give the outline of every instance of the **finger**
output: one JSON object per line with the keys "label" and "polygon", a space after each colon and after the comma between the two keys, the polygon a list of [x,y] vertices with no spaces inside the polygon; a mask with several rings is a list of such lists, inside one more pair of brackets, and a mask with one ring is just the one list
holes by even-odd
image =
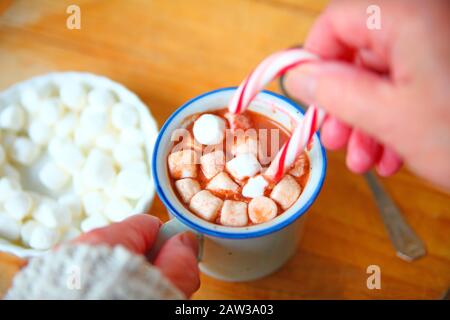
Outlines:
{"label": "finger", "polygon": [[186,232],[169,239],[163,246],[154,261],[154,265],[158,267],[165,276],[189,298],[199,287],[200,285],[199,271],[197,259],[198,251],[198,242],[195,236],[192,233]]}
{"label": "finger", "polygon": [[397,154],[396,152],[388,147],[385,146],[383,149],[382,154],[379,160],[376,165],[376,169],[379,175],[387,177],[388,176],[392,175],[398,171],[402,166],[403,163],[401,158]]}
{"label": "finger", "polygon": [[145,214],[141,214],[130,217],[121,222],[115,223],[105,227],[96,229],[81,235],[72,242],[75,243],[102,244],[112,246],[121,245],[133,252],[139,254],[145,254],[151,247],[156,239],[161,222],[159,219],[153,216]]}
{"label": "finger", "polygon": [[[389,59],[389,51],[387,48],[391,39],[394,39],[393,34],[392,22],[389,16],[383,16],[383,32],[369,28],[367,25],[369,14],[374,8],[369,0],[360,0],[358,1],[333,1],[315,22],[305,42],[305,48],[316,53],[324,58],[352,61],[355,53],[358,49],[369,48],[386,64]],[[393,5],[388,2],[384,2],[380,5],[385,11],[390,10]]]}
{"label": "finger", "polygon": [[332,150],[336,150],[341,148],[345,146],[348,142],[351,132],[351,128],[336,118],[334,117],[327,117],[322,126],[321,133],[320,137],[323,144],[326,148]]}
{"label": "finger", "polygon": [[350,170],[356,173],[363,173],[367,171],[373,167],[377,162],[381,155],[382,148],[374,139],[358,130],[354,130],[351,135],[348,144],[347,151],[346,164]]}
{"label": "finger", "polygon": [[393,88],[389,80],[379,75],[350,64],[334,62],[309,63],[292,69],[286,74],[285,83],[286,88],[290,95],[309,104],[315,103],[327,110],[329,114],[333,115],[349,125],[356,126],[378,138],[392,126],[392,120],[399,111],[391,107],[392,101]]}

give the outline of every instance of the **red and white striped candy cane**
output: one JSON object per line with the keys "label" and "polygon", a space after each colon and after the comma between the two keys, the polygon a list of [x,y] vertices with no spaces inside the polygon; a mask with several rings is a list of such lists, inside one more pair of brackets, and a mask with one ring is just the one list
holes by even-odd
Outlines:
{"label": "red and white striped candy cane", "polygon": [[[295,48],[297,49],[289,49],[272,54],[261,63],[240,85],[232,99],[229,105],[229,111],[233,114],[238,114],[244,112],[255,97],[265,86],[275,78],[283,74],[291,68],[300,64],[319,60],[317,56],[303,49]],[[276,182],[281,179],[286,171],[292,166],[296,159],[308,145],[314,134],[320,127],[326,115],[324,111],[316,106],[312,105],[308,109],[303,119],[294,130],[291,136],[275,157],[268,169],[264,174],[267,178]]]}
{"label": "red and white striped candy cane", "polygon": [[305,114],[303,119],[294,130],[291,136],[274,158],[269,167],[264,174],[268,179],[277,182],[283,177],[285,173],[293,164],[310,142],[315,132],[319,129],[322,124],[326,114],[323,110],[313,105],[310,106]]}
{"label": "red and white striped candy cane", "polygon": [[283,74],[291,68],[300,64],[316,60],[318,60],[317,56],[303,49],[297,48],[285,50],[275,53],[264,59],[244,81],[240,85],[231,100],[228,108],[230,113],[237,114],[244,112],[258,93],[263,90],[264,87],[275,78]]}

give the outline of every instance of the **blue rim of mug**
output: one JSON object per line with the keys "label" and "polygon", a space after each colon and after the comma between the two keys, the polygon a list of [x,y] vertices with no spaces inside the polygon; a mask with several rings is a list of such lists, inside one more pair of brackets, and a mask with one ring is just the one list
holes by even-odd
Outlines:
{"label": "blue rim of mug", "polygon": [[[210,95],[225,91],[237,90],[237,87],[226,87],[207,92],[189,100],[180,107],[169,117],[161,128],[155,143],[152,159],[152,173],[157,193],[163,203],[176,218],[189,227],[200,233],[215,237],[231,239],[240,239],[260,237],[276,232],[286,227],[292,223],[305,213],[311,207],[321,190],[324,182],[327,166],[327,160],[325,150],[320,140],[320,135],[316,132],[320,144],[323,164],[320,179],[312,195],[301,208],[287,219],[277,224],[272,225],[266,229],[251,231],[240,233],[232,233],[210,229],[195,223],[178,211],[171,203],[166,196],[159,182],[159,177],[156,168],[158,150],[162,138],[168,126],[181,111],[187,108],[196,101]],[[264,89],[262,92],[280,99],[291,105],[295,109],[304,115],[304,110],[297,104],[284,96]]]}

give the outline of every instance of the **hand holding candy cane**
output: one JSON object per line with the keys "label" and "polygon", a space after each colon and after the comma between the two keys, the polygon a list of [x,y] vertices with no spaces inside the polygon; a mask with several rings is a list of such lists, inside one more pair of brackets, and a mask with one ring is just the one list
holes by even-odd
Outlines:
{"label": "hand holding candy cane", "polygon": [[[271,81],[276,77],[281,75],[292,67],[305,63],[318,60],[317,56],[302,49],[297,48],[281,51],[273,54],[264,60],[241,84],[237,90],[230,103],[229,108],[230,113],[235,114],[239,114],[245,111],[256,95]],[[298,124],[288,141],[284,145],[274,159],[265,174],[266,177],[275,182],[281,179],[286,171],[288,170],[310,142],[314,134],[320,127],[325,117],[325,111],[312,105],[306,113],[302,122]]]}

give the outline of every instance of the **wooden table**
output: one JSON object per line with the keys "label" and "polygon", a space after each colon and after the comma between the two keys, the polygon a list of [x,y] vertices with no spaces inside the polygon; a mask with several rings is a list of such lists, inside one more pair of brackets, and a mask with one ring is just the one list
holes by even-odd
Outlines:
{"label": "wooden table", "polygon": [[[266,54],[302,42],[310,26],[325,5],[325,1],[270,0],[266,1],[237,0],[219,1],[125,1],[121,0],[95,1],[81,0],[75,1],[81,7],[81,30],[66,29],[66,7],[74,1],[47,0],[35,1],[1,1],[0,34],[0,89],[35,75],[57,70],[82,70],[104,75],[122,83],[138,94],[151,110],[160,125],[183,102],[203,92],[221,87],[236,85]],[[285,267],[268,278],[246,283],[226,283],[202,275],[202,284],[194,299],[274,299],[355,298],[359,299],[376,298],[414,298],[439,299],[450,285],[450,202],[448,196],[433,189],[404,170],[395,176],[382,182],[404,212],[406,218],[427,245],[429,255],[412,264],[398,259],[391,246],[368,188],[362,177],[346,171],[343,153],[329,153],[329,169],[324,189],[310,211],[303,239],[296,255]],[[0,253],[0,292],[4,292],[12,276],[22,262],[17,258]],[[366,284],[367,276],[366,269],[370,265],[377,265],[381,267],[382,290],[368,290]],[[151,212],[167,220],[165,209],[157,199]]]}

